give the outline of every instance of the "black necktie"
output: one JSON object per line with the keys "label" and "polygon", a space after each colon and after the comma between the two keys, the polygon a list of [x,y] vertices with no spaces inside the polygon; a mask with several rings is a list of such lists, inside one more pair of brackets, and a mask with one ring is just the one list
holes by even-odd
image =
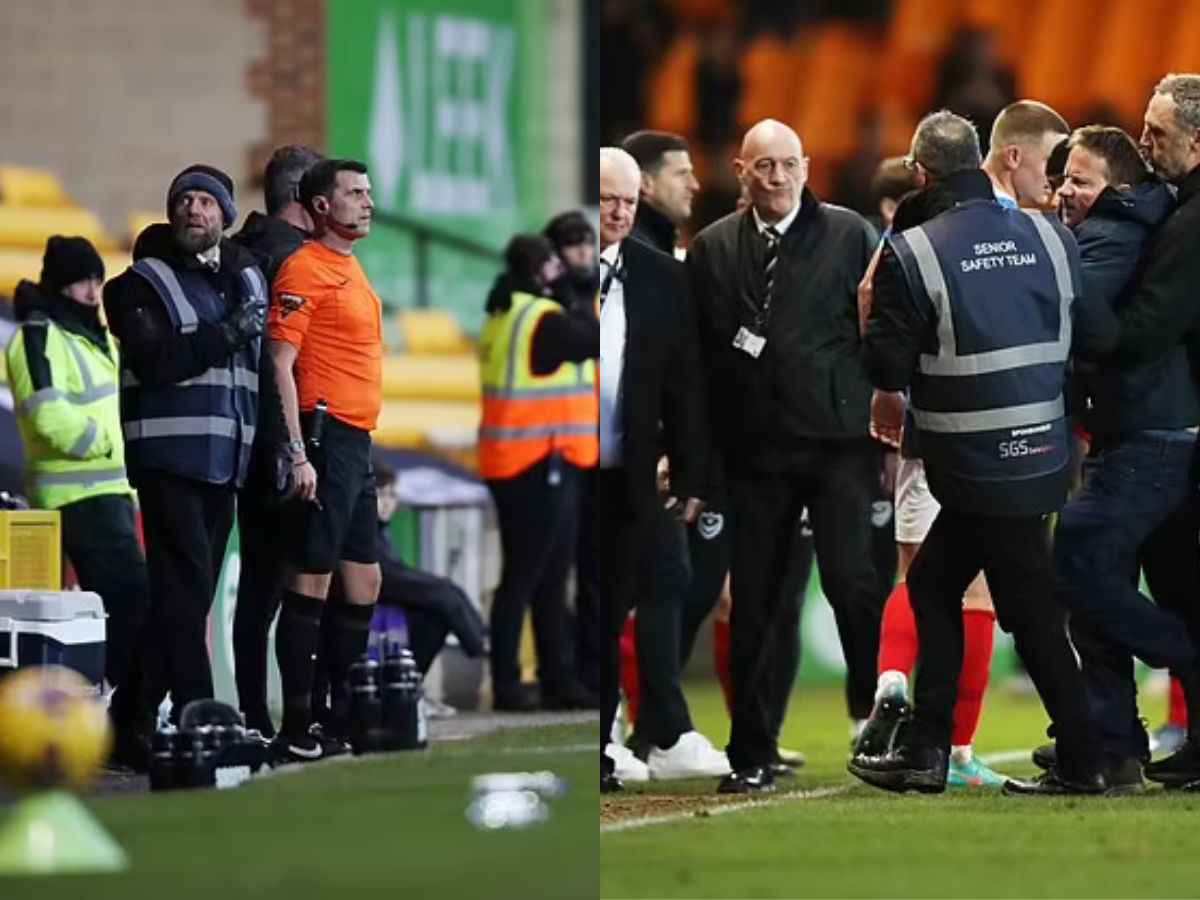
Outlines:
{"label": "black necktie", "polygon": [[610,263],[602,258],[601,261],[607,268],[607,272],[604,277],[601,286],[600,296],[602,306],[606,299],[613,280],[615,279],[623,283],[626,275],[625,270],[622,264],[622,259],[619,255],[615,263]]}

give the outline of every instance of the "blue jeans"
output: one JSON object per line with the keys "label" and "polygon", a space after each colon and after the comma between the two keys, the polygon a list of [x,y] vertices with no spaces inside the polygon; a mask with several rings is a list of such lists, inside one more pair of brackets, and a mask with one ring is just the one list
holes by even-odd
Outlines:
{"label": "blue jeans", "polygon": [[[1192,633],[1200,584],[1197,555],[1198,505],[1193,466],[1197,437],[1186,431],[1136,433],[1106,448],[1085,462],[1083,490],[1062,509],[1055,537],[1056,598],[1069,614],[1071,633],[1081,659],[1090,704],[1106,752],[1115,758],[1145,754],[1146,735],[1138,719],[1133,664],[1134,655],[1153,667],[1187,673],[1196,665],[1197,649]],[[1147,546],[1176,546],[1185,550],[1155,561],[1157,582],[1175,584],[1174,599],[1160,598],[1157,605],[1138,591],[1138,571]]]}

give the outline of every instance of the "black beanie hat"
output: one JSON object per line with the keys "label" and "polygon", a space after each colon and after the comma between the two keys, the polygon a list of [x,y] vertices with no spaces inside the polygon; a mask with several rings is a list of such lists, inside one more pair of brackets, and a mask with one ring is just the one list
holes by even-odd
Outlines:
{"label": "black beanie hat", "polygon": [[561,213],[550,220],[543,232],[546,237],[552,241],[556,248],[560,250],[565,247],[596,240],[596,233],[586,216],[581,212],[573,210]]}
{"label": "black beanie hat", "polygon": [[105,271],[103,261],[92,244],[85,237],[53,235],[47,240],[40,280],[44,287],[54,293],[73,283],[91,278],[104,279]]}
{"label": "black beanie hat", "polygon": [[237,217],[237,212],[234,200],[234,183],[228,175],[217,168],[201,164],[194,164],[185,169],[175,177],[168,190],[167,205],[168,218],[179,195],[189,190],[202,190],[212,195],[217,201],[222,211],[223,222],[226,229],[232,226]]}

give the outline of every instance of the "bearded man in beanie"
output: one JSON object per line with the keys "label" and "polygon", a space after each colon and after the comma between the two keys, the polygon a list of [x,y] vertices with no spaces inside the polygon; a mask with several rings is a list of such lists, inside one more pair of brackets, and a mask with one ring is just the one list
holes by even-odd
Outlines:
{"label": "bearded man in beanie", "polygon": [[121,414],[129,475],[140,496],[151,586],[151,607],[143,637],[146,720],[168,689],[172,695],[174,720],[189,701],[213,697],[213,684],[206,643],[207,619],[234,515],[235,493],[244,481],[258,419],[258,376],[269,289],[252,253],[221,236],[236,220],[232,179],[216,168],[193,164],[172,180],[167,197],[168,224],[148,226],[135,242],[133,266],[106,286],[103,300],[112,331],[121,342]]}
{"label": "bearded man in beanie", "polygon": [[[93,246],[83,237],[51,236],[47,243],[39,282],[20,281],[14,295],[15,315],[21,326],[6,351],[8,375],[26,459],[27,490],[34,507],[60,511],[64,549],[82,589],[100,594],[106,613],[105,677],[126,703],[133,694],[125,688],[135,679],[134,644],[149,604],[146,564],[136,537],[133,492],[126,477],[118,395],[119,373],[118,347],[98,317],[105,266]],[[121,704],[114,699],[113,713],[122,742],[126,736]]]}

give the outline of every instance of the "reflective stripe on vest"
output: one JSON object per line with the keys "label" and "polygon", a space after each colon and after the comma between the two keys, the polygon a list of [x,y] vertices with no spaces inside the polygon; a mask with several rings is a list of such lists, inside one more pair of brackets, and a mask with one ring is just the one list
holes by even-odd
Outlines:
{"label": "reflective stripe on vest", "polygon": [[[165,417],[126,421],[123,425],[123,434],[127,441],[148,438],[192,436],[209,436],[233,438],[239,424],[231,418],[207,416],[192,416],[190,417]],[[242,424],[242,443],[252,443],[255,428]]]}
{"label": "reflective stripe on vest", "polygon": [[77,486],[86,488],[110,481],[123,481],[126,477],[126,470],[122,467],[75,472],[31,472],[30,480],[35,487],[41,488],[49,486]]}
{"label": "reflective stripe on vest", "polygon": [[[227,368],[218,368],[214,367],[195,377],[174,383],[175,387],[203,386],[208,387],[244,387],[257,392],[259,387],[259,377],[257,373],[243,367],[238,367],[232,372]],[[121,376],[121,387],[136,387],[142,383],[131,370],[125,370]]]}
{"label": "reflective stripe on vest", "polygon": [[515,292],[509,311],[493,315],[485,325],[482,346],[483,417],[479,433],[480,470],[486,479],[514,477],[554,452],[560,452],[569,463],[582,467],[594,466],[598,457],[598,404],[596,392],[595,362],[564,363],[547,376],[532,373],[532,341],[541,316],[561,314],[553,301]]}
{"label": "reflective stripe on vest", "polygon": [[147,257],[135,262],[133,269],[156,285],[160,297],[168,302],[173,312],[173,317],[181,333],[188,334],[198,330],[199,319],[196,310],[185,294],[174,272],[168,264],[157,258]]}

